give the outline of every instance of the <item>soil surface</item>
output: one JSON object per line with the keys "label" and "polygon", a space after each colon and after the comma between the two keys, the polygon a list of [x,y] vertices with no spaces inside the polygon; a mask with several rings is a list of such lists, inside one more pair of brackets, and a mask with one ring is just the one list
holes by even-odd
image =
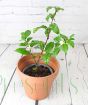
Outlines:
{"label": "soil surface", "polygon": [[42,65],[42,64],[37,66],[33,64],[34,65],[30,65],[23,69],[25,70],[23,70],[24,74],[25,74],[29,76],[38,77],[42,77],[47,76],[55,72],[54,71],[51,67],[50,67],[46,65]]}

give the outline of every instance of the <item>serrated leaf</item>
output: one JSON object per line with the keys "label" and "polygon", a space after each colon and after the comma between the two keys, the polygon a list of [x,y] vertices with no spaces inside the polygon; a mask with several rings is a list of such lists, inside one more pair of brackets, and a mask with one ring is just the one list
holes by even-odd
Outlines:
{"label": "serrated leaf", "polygon": [[49,24],[51,25],[49,26],[52,31],[57,34],[59,34],[59,29],[57,24],[55,23],[51,23],[53,24]]}
{"label": "serrated leaf", "polygon": [[31,52],[28,51],[24,48],[17,48],[15,51],[23,55],[27,55]]}
{"label": "serrated leaf", "polygon": [[45,50],[46,52],[50,52],[53,48],[54,46],[54,42],[50,42],[46,45]]}
{"label": "serrated leaf", "polygon": [[66,54],[68,50],[68,45],[66,44],[65,44],[61,45],[62,52],[63,50]]}
{"label": "serrated leaf", "polygon": [[48,27],[44,25],[42,25],[33,29],[33,33],[37,32],[38,30],[42,28],[42,29],[46,29]]}

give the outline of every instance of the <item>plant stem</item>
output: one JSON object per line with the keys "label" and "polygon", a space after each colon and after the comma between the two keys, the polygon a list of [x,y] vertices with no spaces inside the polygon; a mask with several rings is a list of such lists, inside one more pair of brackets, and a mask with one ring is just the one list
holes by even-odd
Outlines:
{"label": "plant stem", "polygon": [[39,58],[37,62],[38,65],[39,63],[39,62],[44,51],[44,50],[49,38],[49,34],[46,40],[45,45],[40,54]]}
{"label": "plant stem", "polygon": [[[34,56],[33,53],[31,53],[30,54],[32,57],[36,65],[37,68],[37,61],[36,61]],[[30,51],[31,52],[31,48]]]}
{"label": "plant stem", "polygon": [[[49,39],[50,33],[49,33],[47,38],[45,42],[45,44],[40,54],[39,58],[37,62],[38,65],[40,61],[40,60],[45,48],[47,43]],[[54,18],[57,12],[58,11],[55,11],[54,16],[50,24],[52,24],[55,19]]]}
{"label": "plant stem", "polygon": [[[35,59],[34,55],[31,53],[31,49],[32,50],[30,47],[30,54],[32,57],[36,65],[36,67],[38,67],[37,64],[38,65],[36,60]],[[26,48],[29,47],[28,45]]]}

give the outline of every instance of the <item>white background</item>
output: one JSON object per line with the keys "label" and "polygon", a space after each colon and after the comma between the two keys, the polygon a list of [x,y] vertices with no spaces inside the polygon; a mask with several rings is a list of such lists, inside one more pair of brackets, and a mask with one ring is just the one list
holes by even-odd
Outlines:
{"label": "white background", "polygon": [[[52,6],[50,5],[57,6],[61,6],[65,9],[64,11],[59,13],[56,19],[57,22],[59,26],[63,33],[67,34],[68,36],[72,33],[76,34],[75,35],[76,41],[74,42],[79,43],[87,43],[88,41],[88,0],[0,0],[0,43],[17,43],[19,42],[20,32],[24,31],[25,29],[29,29],[38,25],[45,24],[46,24],[44,19],[46,15],[45,8],[48,6]],[[39,32],[34,35],[35,38],[44,38],[44,35],[41,33],[43,32]]]}

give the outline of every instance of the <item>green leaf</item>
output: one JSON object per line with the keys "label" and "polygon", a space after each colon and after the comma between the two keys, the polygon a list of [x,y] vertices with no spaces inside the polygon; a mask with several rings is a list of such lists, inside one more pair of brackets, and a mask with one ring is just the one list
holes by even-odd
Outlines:
{"label": "green leaf", "polygon": [[60,53],[60,48],[59,47],[55,47],[53,53],[54,56],[58,55],[59,51]]}
{"label": "green leaf", "polygon": [[58,36],[54,38],[55,43],[56,42],[60,42],[61,41],[61,37],[59,36]]}
{"label": "green leaf", "polygon": [[49,14],[48,16],[47,14],[46,21],[49,21],[50,18],[51,20],[55,17],[54,16],[53,14]]}
{"label": "green leaf", "polygon": [[56,6],[55,8],[57,12],[61,10],[63,11],[64,9],[60,7]]}
{"label": "green leaf", "polygon": [[27,46],[29,44],[25,42],[24,43],[20,43],[19,46]]}
{"label": "green leaf", "polygon": [[74,38],[70,38],[70,40],[74,41],[75,39]]}
{"label": "green leaf", "polygon": [[54,7],[50,6],[48,6],[46,10],[47,10],[47,12]]}
{"label": "green leaf", "polygon": [[66,44],[65,44],[61,45],[62,52],[63,50],[66,54],[68,50],[68,45]]}
{"label": "green leaf", "polygon": [[66,35],[60,34],[61,38],[65,41],[69,39],[68,38]]}
{"label": "green leaf", "polygon": [[40,48],[42,50],[44,47],[44,42],[43,41],[33,40],[32,41],[30,44],[31,47]]}
{"label": "green leaf", "polygon": [[39,47],[42,51],[44,47],[44,45],[45,45],[43,41],[39,41]]}
{"label": "green leaf", "polygon": [[74,38],[74,34],[73,33],[70,37],[70,38]]}
{"label": "green leaf", "polygon": [[28,43],[32,38],[33,37],[28,37],[27,40]]}
{"label": "green leaf", "polygon": [[55,44],[55,47],[59,47],[60,45],[59,41],[58,43],[57,41]]}
{"label": "green leaf", "polygon": [[51,25],[50,23],[50,28],[54,33],[59,34],[59,29],[57,24],[56,23],[52,23]]}
{"label": "green leaf", "polygon": [[50,42],[46,45],[45,50],[46,52],[50,52],[52,49],[53,51],[54,43],[55,42]]}
{"label": "green leaf", "polygon": [[42,28],[42,29],[46,29],[48,27],[44,25],[42,25],[33,29],[33,33],[37,32],[38,30]]}
{"label": "green leaf", "polygon": [[74,48],[74,42],[73,41],[69,39],[68,41],[67,41],[70,46]]}
{"label": "green leaf", "polygon": [[33,29],[33,33],[37,32],[40,28],[41,27],[37,27]]}
{"label": "green leaf", "polygon": [[50,58],[52,54],[50,53],[46,53],[42,56],[42,60],[47,64],[49,63]]}
{"label": "green leaf", "polygon": [[50,9],[54,8],[57,12],[61,10],[65,10],[64,9],[58,6],[48,6],[47,9],[47,13]]}
{"label": "green leaf", "polygon": [[32,47],[39,44],[39,41],[37,40],[32,40],[32,42],[30,44],[31,48]]}
{"label": "green leaf", "polygon": [[45,31],[45,35],[48,37],[51,31],[50,27],[49,29],[48,27]]}
{"label": "green leaf", "polygon": [[31,33],[31,31],[29,30],[26,31],[21,33],[21,38],[22,40],[26,40],[26,39]]}
{"label": "green leaf", "polygon": [[73,33],[70,37],[70,40],[76,40],[74,39],[74,35]]}
{"label": "green leaf", "polygon": [[17,52],[23,55],[27,55],[31,52],[28,51],[24,48],[17,48],[16,51]]}
{"label": "green leaf", "polygon": [[29,36],[31,33],[31,31],[30,30],[26,30],[25,32],[26,33],[24,34]]}
{"label": "green leaf", "polygon": [[67,42],[70,46],[74,48],[74,42],[75,38],[74,40],[74,34],[72,34],[68,40]]}
{"label": "green leaf", "polygon": [[21,40],[25,40],[26,39],[25,36],[25,32],[22,32],[21,35]]}

